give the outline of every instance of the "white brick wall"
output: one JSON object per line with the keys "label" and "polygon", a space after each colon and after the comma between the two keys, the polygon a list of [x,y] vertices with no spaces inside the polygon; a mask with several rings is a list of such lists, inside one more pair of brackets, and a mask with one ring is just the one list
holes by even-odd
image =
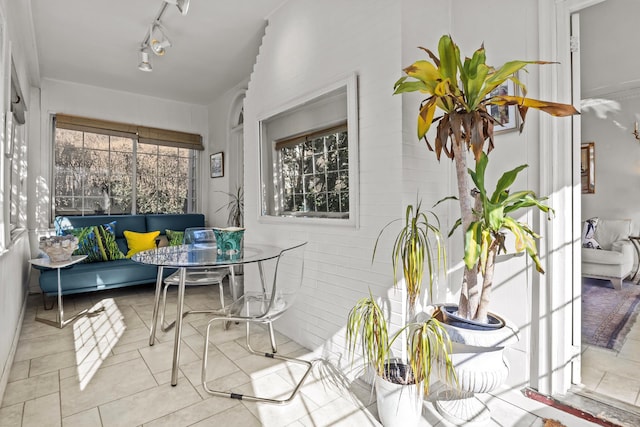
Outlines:
{"label": "white brick wall", "polygon": [[[386,295],[392,285],[388,245],[384,243],[372,267],[371,262],[372,251],[378,232],[385,223],[402,215],[401,196],[401,98],[391,96],[393,83],[400,73],[400,14],[395,2],[362,0],[350,1],[331,0],[322,2],[304,0],[287,3],[271,17],[250,82],[245,103],[245,192],[247,239],[285,243],[288,239],[301,238],[308,241],[306,275],[301,295],[292,312],[279,322],[278,329],[308,347],[321,352],[342,352],[347,313],[357,300],[367,294],[369,287],[375,295]],[[277,225],[258,223],[258,143],[257,118],[302,95],[316,91],[354,72],[358,75],[360,170],[360,229],[331,226]]]}

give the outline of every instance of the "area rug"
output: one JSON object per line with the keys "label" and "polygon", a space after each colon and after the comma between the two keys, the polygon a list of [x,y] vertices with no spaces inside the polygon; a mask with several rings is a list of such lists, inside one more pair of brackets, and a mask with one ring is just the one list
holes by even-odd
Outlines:
{"label": "area rug", "polygon": [[630,282],[623,282],[622,290],[615,290],[609,281],[586,278],[582,278],[582,341],[588,344],[613,350],[618,352],[622,346],[630,329],[637,317],[640,306],[640,287]]}

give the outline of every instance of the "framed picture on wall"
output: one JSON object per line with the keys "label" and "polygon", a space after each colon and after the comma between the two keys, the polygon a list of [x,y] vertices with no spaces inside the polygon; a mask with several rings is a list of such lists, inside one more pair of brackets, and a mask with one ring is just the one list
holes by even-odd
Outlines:
{"label": "framed picture on wall", "polygon": [[590,142],[581,144],[580,168],[581,174],[581,192],[583,193],[590,194],[595,193],[595,142]]}
{"label": "framed picture on wall", "polygon": [[[506,105],[502,106],[494,105],[488,105],[487,108],[489,114],[501,124],[494,124],[494,133],[497,133],[516,130],[519,129],[520,123],[520,117],[516,105]],[[512,80],[507,80],[498,86],[490,93],[489,97],[492,97],[502,95],[517,96],[517,88]]]}
{"label": "framed picture on wall", "polygon": [[211,178],[224,177],[224,165],[223,152],[218,152],[210,155],[210,172]]}

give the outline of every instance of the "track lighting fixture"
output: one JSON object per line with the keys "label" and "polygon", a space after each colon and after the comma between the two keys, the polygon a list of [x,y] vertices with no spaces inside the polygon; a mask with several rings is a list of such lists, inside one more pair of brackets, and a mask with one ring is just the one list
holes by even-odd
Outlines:
{"label": "track lighting fixture", "polygon": [[162,26],[160,23],[155,23],[151,25],[149,33],[149,46],[151,50],[155,55],[159,56],[163,56],[166,52],[166,48],[171,46],[171,43],[167,36],[166,36]]}
{"label": "track lighting fixture", "polygon": [[176,6],[181,15],[186,15],[188,11],[190,0],[162,0],[161,8],[149,27],[140,46],[140,62],[138,67],[141,71],[152,72],[152,67],[149,61],[149,50],[158,56],[164,56],[167,48],[171,46],[171,42],[167,36],[164,28],[161,23],[161,19],[169,4]]}
{"label": "track lighting fixture", "polygon": [[149,61],[149,54],[143,49],[141,49],[140,52],[141,61],[138,66],[139,70],[147,72],[151,72],[152,71],[152,67]]}

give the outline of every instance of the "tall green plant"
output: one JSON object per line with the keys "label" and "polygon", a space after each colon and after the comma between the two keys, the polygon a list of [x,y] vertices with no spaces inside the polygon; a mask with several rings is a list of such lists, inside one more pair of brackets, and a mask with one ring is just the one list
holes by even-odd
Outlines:
{"label": "tall green plant", "polygon": [[[399,265],[401,266],[407,292],[409,311],[409,321],[413,316],[417,299],[421,293],[425,262],[427,267],[429,282],[429,297],[432,298],[433,285],[442,267],[446,271],[446,252],[443,244],[443,237],[440,231],[440,220],[433,211],[421,211],[421,200],[414,205],[408,205],[405,212],[404,224],[397,235],[392,248],[392,261],[394,276],[394,287]],[[386,229],[400,219],[392,221],[383,227],[376,240],[373,253],[374,259],[380,239]]]}
{"label": "tall green plant", "polygon": [[230,198],[229,202],[225,205],[219,208],[216,212],[218,212],[223,209],[228,209],[228,222],[227,220],[229,226],[242,227],[243,225],[244,199],[243,201],[243,188],[239,185],[233,193],[221,191],[217,191],[226,194]]}
{"label": "tall green plant", "polygon": [[[461,212],[461,222],[465,235],[474,220],[474,200],[467,174],[467,153],[472,152],[476,161],[480,160],[484,149],[489,153],[493,148],[494,125],[499,123],[487,112],[487,106],[492,105],[500,106],[515,105],[522,120],[521,131],[528,109],[534,108],[555,116],[567,116],[579,113],[570,105],[537,100],[526,97],[526,88],[518,79],[515,73],[531,64],[550,64],[543,61],[510,61],[496,69],[486,64],[485,50],[482,46],[469,58],[461,59],[460,50],[449,35],[441,36],[438,46],[438,56],[428,49],[422,48],[431,60],[418,60],[405,69],[406,76],[401,77],[394,85],[395,94],[418,91],[427,95],[420,105],[417,122],[418,139],[424,139],[429,150],[434,151],[439,161],[442,153],[454,161],[458,186],[458,196]],[[464,270],[459,307],[459,314],[470,319],[485,321],[481,314],[486,312],[487,300],[481,300],[481,284],[477,282],[478,262]],[[509,79],[521,90],[522,96],[501,95],[490,96],[491,92]],[[433,146],[426,136],[433,123],[438,123]],[[435,116],[438,109],[444,112],[441,116]]]}
{"label": "tall green plant", "polygon": [[347,324],[347,347],[350,354],[352,363],[359,343],[361,347],[363,360],[365,364],[373,367],[377,374],[388,381],[397,383],[400,379],[392,376],[386,366],[391,360],[391,347],[397,338],[401,336],[406,330],[408,338],[406,344],[412,376],[406,379],[407,384],[418,384],[423,382],[424,392],[428,394],[430,383],[429,379],[434,365],[439,369],[443,370],[446,381],[450,383],[457,381],[450,355],[452,351],[449,337],[447,332],[435,318],[429,318],[426,322],[409,323],[390,337],[388,333],[387,322],[382,310],[371,294],[367,297],[363,298],[350,311]]}

